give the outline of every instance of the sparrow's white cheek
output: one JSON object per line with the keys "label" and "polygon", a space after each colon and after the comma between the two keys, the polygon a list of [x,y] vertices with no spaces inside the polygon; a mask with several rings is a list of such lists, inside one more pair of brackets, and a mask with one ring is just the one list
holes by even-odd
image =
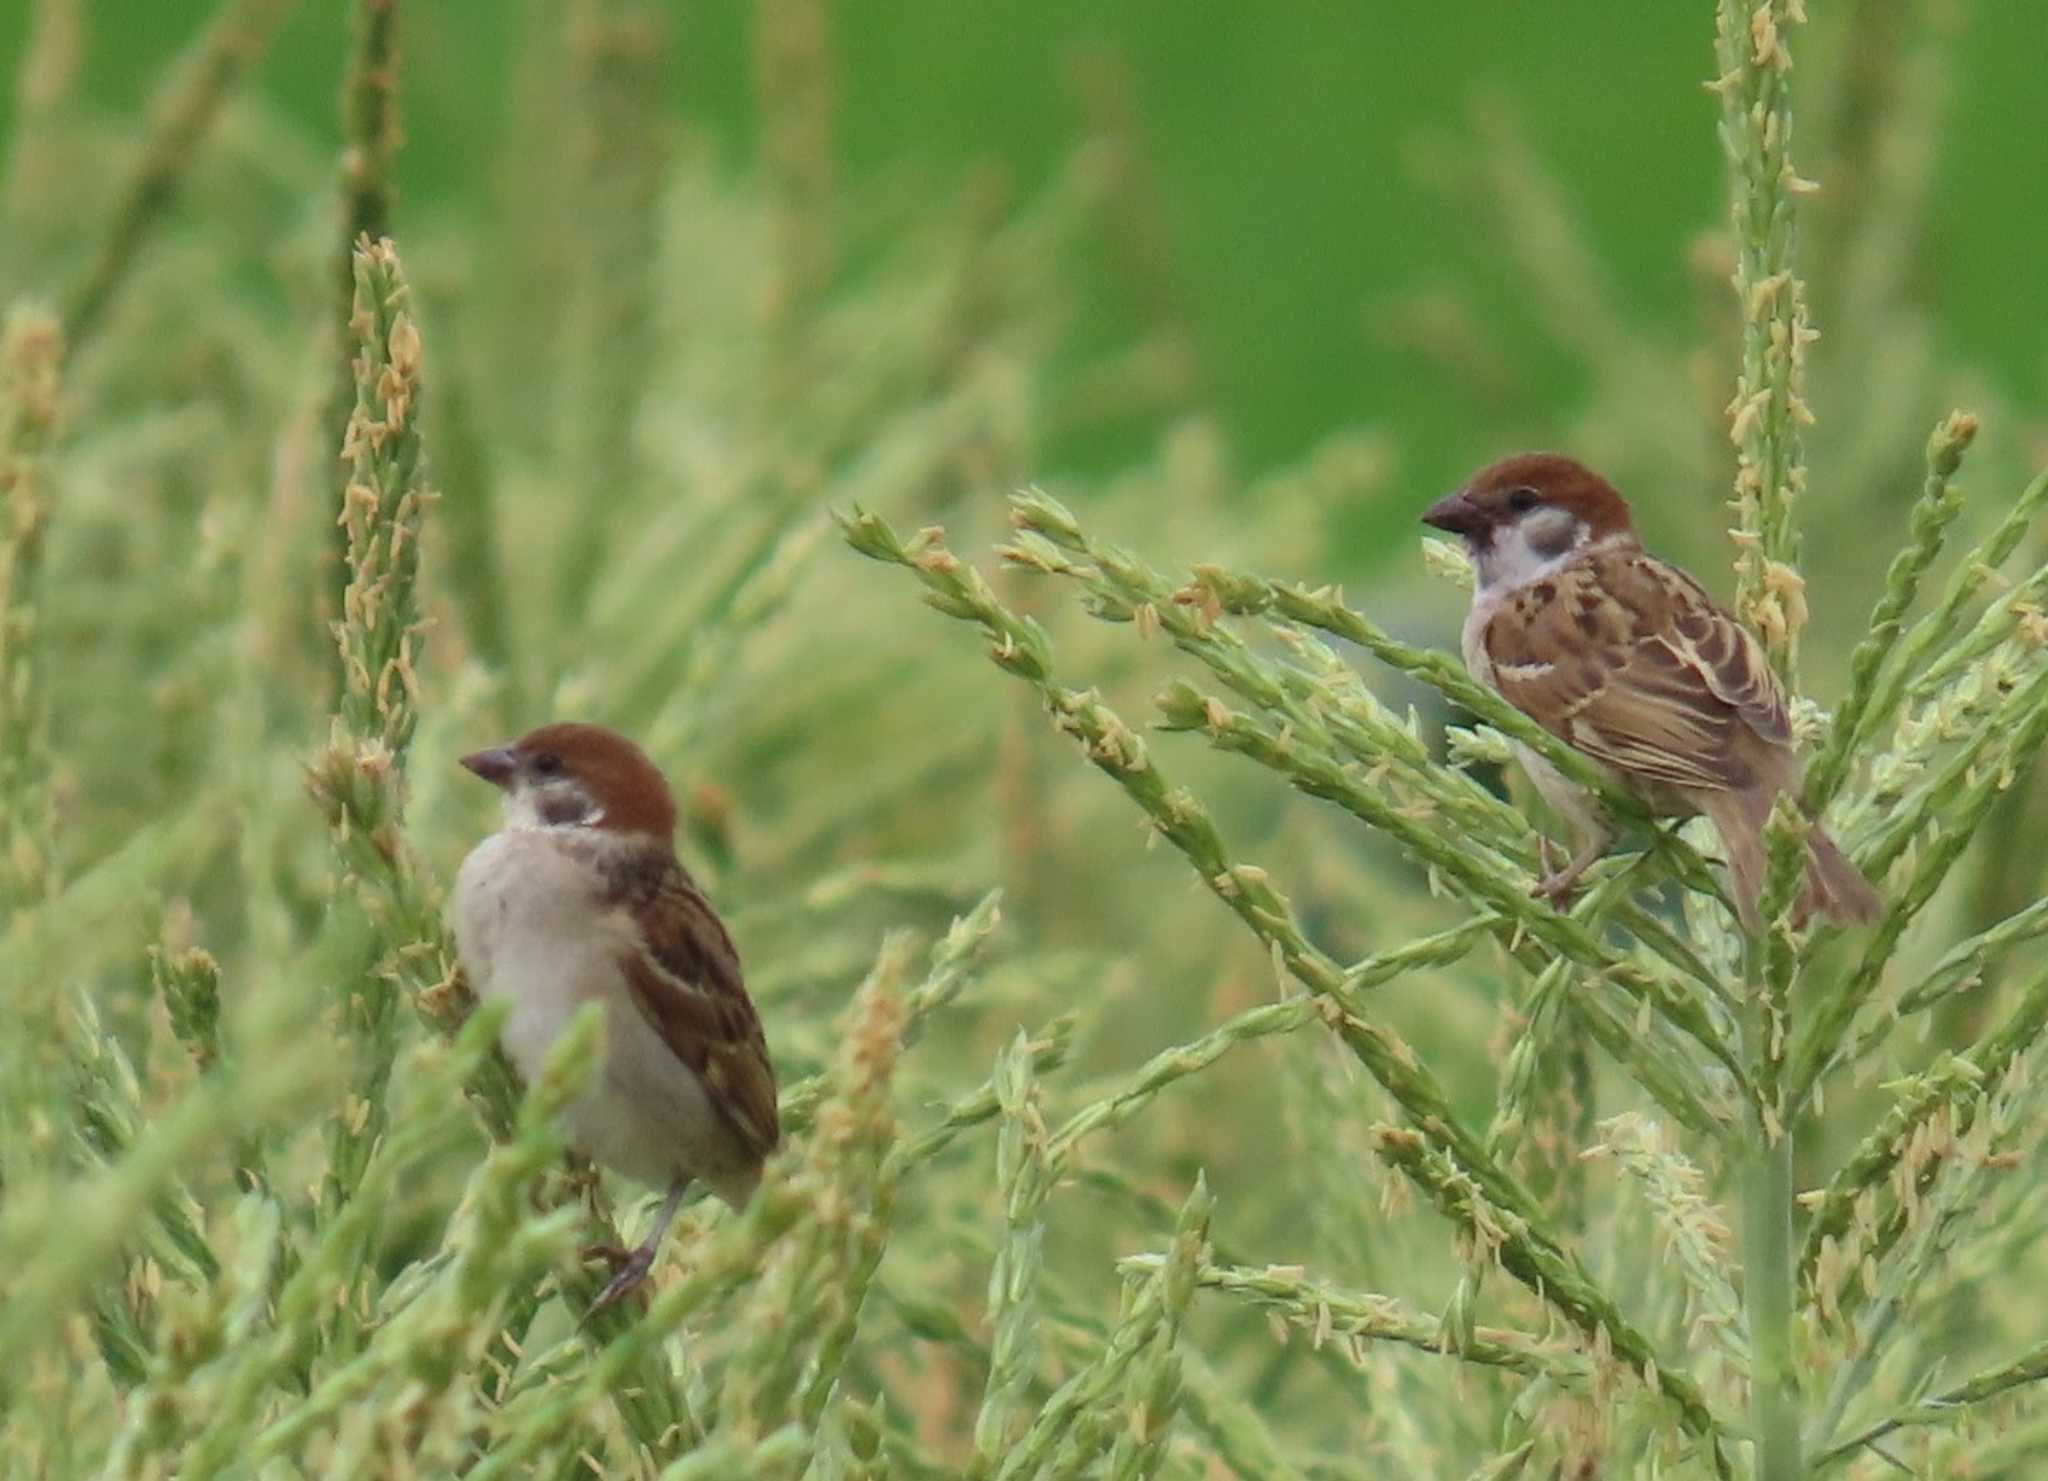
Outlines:
{"label": "sparrow's white cheek", "polygon": [[[1576,554],[1576,545],[1568,541],[1560,548],[1555,545],[1554,532],[1545,527],[1530,528],[1536,519],[1532,518],[1498,529],[1487,547],[1478,554],[1479,577],[1482,585],[1508,590],[1515,589],[1553,573]],[[1532,535],[1545,538],[1532,541]]]}

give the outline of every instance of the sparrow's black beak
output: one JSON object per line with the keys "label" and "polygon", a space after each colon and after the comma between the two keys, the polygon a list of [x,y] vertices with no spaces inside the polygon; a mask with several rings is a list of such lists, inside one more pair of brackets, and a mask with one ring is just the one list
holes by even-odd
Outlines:
{"label": "sparrow's black beak", "polygon": [[460,764],[485,781],[502,788],[511,778],[517,768],[517,759],[510,745],[476,752],[460,758]]}
{"label": "sparrow's black beak", "polygon": [[1433,504],[1421,517],[1423,523],[1456,535],[1469,537],[1478,533],[1484,526],[1484,517],[1477,503],[1463,490],[1451,494]]}

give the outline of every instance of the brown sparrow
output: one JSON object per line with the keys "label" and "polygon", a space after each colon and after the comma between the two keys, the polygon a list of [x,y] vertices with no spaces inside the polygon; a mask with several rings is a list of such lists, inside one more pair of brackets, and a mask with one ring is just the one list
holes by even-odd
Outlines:
{"label": "brown sparrow", "polygon": [[606,1055],[595,1082],[566,1112],[568,1134],[575,1148],[625,1175],[669,1190],[653,1232],[634,1251],[611,1251],[620,1267],[596,1303],[608,1306],[643,1281],[690,1180],[701,1179],[734,1209],[746,1204],[779,1137],[775,1079],[758,1016],[742,984],[739,958],[723,923],[673,851],[676,808],[662,774],[634,742],[599,726],[563,723],[538,728],[514,743],[462,757],[461,764],[504,792],[504,827],[472,850],[461,867],[453,903],[459,957],[477,993],[511,1000],[503,1046],[525,1077],[536,1077],[554,1040],[586,1001],[605,1005]]}
{"label": "brown sparrow", "polygon": [[[1609,483],[1574,460],[1554,454],[1522,454],[1494,463],[1423,514],[1423,522],[1463,537],[1474,564],[1477,582],[1461,645],[1468,670],[1552,733],[1593,759],[1661,816],[1709,816],[1728,854],[1737,908],[1745,929],[1756,933],[1765,866],[1763,827],[1779,794],[1796,792],[1801,779],[1783,690],[1756,639],[1686,573],[1647,554],[1632,529],[1629,506]],[[1542,796],[1589,840],[1567,866],[1538,885],[1539,895],[1560,899],[1612,841],[1613,831],[1592,794],[1519,745],[1516,752]],[[1883,911],[1880,895],[1817,824],[1810,831],[1802,916],[1818,910],[1839,922],[1872,921]]]}

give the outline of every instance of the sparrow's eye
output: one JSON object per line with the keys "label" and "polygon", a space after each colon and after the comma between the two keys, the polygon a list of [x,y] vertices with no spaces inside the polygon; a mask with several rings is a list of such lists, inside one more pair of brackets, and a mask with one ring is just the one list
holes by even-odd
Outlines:
{"label": "sparrow's eye", "polygon": [[1536,508],[1539,502],[1539,494],[1533,489],[1524,487],[1513,490],[1508,497],[1508,505],[1514,513],[1526,513]]}
{"label": "sparrow's eye", "polygon": [[563,768],[561,758],[554,753],[544,752],[535,757],[532,764],[536,773],[543,776],[551,776],[560,774]]}

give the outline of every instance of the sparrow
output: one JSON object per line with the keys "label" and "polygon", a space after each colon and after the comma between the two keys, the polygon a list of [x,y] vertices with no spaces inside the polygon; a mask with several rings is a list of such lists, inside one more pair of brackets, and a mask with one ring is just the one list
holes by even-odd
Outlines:
{"label": "sparrow", "polygon": [[511,1001],[501,1042],[520,1072],[530,1080],[540,1072],[551,1046],[585,1002],[604,1005],[607,1045],[596,1081],[565,1112],[569,1140],[577,1150],[629,1177],[669,1190],[652,1233],[633,1251],[604,1250],[619,1267],[595,1304],[608,1307],[644,1281],[690,1181],[700,1180],[735,1210],[749,1200],[779,1136],[775,1077],[758,1015],[743,986],[739,956],[720,918],[675,853],[676,806],[662,773],[633,741],[595,724],[556,723],[537,728],[516,741],[462,757],[459,763],[503,793],[503,828],[470,851],[459,871],[452,909],[459,959],[478,995]]}
{"label": "sparrow", "polygon": [[[1689,574],[1647,553],[1633,530],[1629,506],[1609,482],[1567,456],[1528,452],[1493,463],[1425,512],[1422,522],[1462,537],[1477,573],[1473,599],[1461,636],[1468,671],[1549,731],[1595,762],[1660,816],[1711,818],[1727,854],[1737,912],[1746,931],[1757,933],[1766,862],[1762,831],[1778,796],[1797,793],[1803,768],[1794,750],[1786,695],[1757,640]],[[1526,747],[1515,747],[1518,757],[1544,799],[1588,840],[1570,862],[1537,885],[1537,895],[1558,901],[1611,843],[1615,831],[1594,796]],[[1799,919],[1820,912],[1839,923],[1868,922],[1882,913],[1883,899],[1817,823],[1810,828]]]}

